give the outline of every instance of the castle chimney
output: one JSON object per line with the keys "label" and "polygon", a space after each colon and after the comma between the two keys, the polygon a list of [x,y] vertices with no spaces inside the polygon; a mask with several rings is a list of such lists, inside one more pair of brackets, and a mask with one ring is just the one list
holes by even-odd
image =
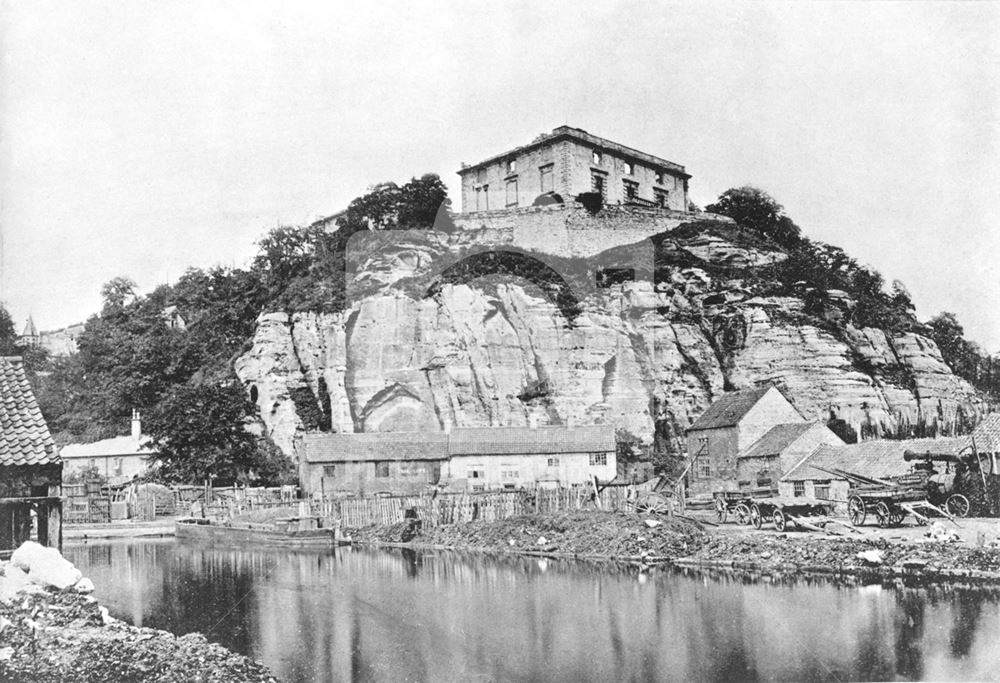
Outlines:
{"label": "castle chimney", "polygon": [[142,435],[140,414],[137,410],[133,409],[131,423],[131,437],[136,440],[140,439]]}

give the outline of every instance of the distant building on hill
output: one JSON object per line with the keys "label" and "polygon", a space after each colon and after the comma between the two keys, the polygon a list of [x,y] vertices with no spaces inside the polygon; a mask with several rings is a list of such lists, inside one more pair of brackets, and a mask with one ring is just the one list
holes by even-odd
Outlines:
{"label": "distant building on hill", "polygon": [[32,347],[33,348],[39,346],[40,340],[40,336],[32,317],[30,315],[27,320],[24,328],[18,340],[19,344],[22,346]]}
{"label": "distant building on hill", "polygon": [[602,483],[614,479],[617,472],[614,428],[608,425],[571,427],[456,428],[450,432],[312,433],[300,436],[296,442],[301,487],[308,495],[342,493],[371,493],[375,492],[416,493],[438,485],[460,490],[479,491],[588,484],[595,475]]}
{"label": "distant building on hill", "polygon": [[552,202],[569,201],[583,193],[596,192],[609,204],[632,204],[686,211],[688,206],[688,183],[690,176],[681,165],[591,134],[578,128],[561,126],[527,144],[471,165],[465,165],[458,171],[462,184],[462,208],[465,213],[501,210]]}

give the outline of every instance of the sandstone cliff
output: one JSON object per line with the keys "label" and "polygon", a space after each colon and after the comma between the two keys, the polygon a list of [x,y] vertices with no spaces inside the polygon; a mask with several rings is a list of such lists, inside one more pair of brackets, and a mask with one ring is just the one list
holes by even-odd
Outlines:
{"label": "sandstone cliff", "polygon": [[[316,415],[329,410],[335,431],[441,430],[449,427],[610,422],[649,442],[656,432],[668,448],[679,448],[678,435],[723,391],[769,380],[779,386],[806,417],[827,421],[834,416],[867,433],[894,433],[911,424],[927,430],[947,429],[979,413],[982,403],[971,385],[950,373],[933,341],[911,333],[891,337],[876,329],[855,329],[839,322],[840,308],[851,305],[829,292],[823,312],[807,311],[804,297],[777,293],[765,270],[785,257],[779,248],[735,238],[706,224],[706,231],[690,230],[615,249],[582,261],[528,254],[527,265],[501,266],[490,255],[477,261],[472,249],[509,248],[488,231],[383,235],[377,248],[360,249],[348,272],[349,306],[338,314],[262,314],[250,349],[235,362],[239,377],[253,387],[263,421],[277,444],[288,454],[297,430],[316,428]],[[541,264],[535,271],[562,275],[531,282],[532,263]],[[601,283],[602,272],[626,272],[626,277]]]}

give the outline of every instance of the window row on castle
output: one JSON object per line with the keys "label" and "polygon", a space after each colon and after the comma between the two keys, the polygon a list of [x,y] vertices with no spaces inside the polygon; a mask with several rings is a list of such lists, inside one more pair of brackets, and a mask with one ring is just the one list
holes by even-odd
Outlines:
{"label": "window row on castle", "polygon": [[[607,201],[607,184],[608,186],[607,174],[602,171],[593,170],[591,173],[591,188],[592,192],[600,194],[603,200]],[[626,202],[634,202],[642,199],[639,193],[639,182],[628,179],[622,179],[622,194]],[[661,188],[654,188],[653,191],[654,196],[653,201],[656,206],[663,208],[668,207],[669,191]]]}

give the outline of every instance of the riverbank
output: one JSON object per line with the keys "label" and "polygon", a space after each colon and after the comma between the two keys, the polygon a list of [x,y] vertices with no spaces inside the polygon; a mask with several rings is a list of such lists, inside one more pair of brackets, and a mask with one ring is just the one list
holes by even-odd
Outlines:
{"label": "riverbank", "polygon": [[94,588],[72,565],[56,555],[33,563],[25,570],[17,555],[10,561],[0,563],[0,681],[148,681],[167,683],[195,680],[216,683],[273,683],[277,680],[263,665],[208,641],[200,633],[178,637],[161,630],[134,627],[112,618],[89,593]]}
{"label": "riverbank", "polygon": [[985,583],[1000,583],[1000,546],[992,539],[979,545],[950,534],[937,534],[937,540],[926,537],[927,527],[895,531],[893,537],[872,528],[850,536],[835,536],[809,532],[781,533],[731,525],[718,526],[683,517],[661,518],[594,510],[542,515],[526,515],[496,522],[482,522],[425,529],[409,540],[406,523],[351,531],[355,543],[381,545],[629,561],[648,564],[667,563],[679,566],[746,569],[768,574],[801,572],[831,575],[870,575],[918,577],[933,581],[958,580]]}
{"label": "riverbank", "polygon": [[161,517],[150,521],[138,522],[131,520],[126,520],[95,524],[68,524],[63,527],[63,540],[77,540],[154,537],[169,537],[175,535],[175,517]]}

